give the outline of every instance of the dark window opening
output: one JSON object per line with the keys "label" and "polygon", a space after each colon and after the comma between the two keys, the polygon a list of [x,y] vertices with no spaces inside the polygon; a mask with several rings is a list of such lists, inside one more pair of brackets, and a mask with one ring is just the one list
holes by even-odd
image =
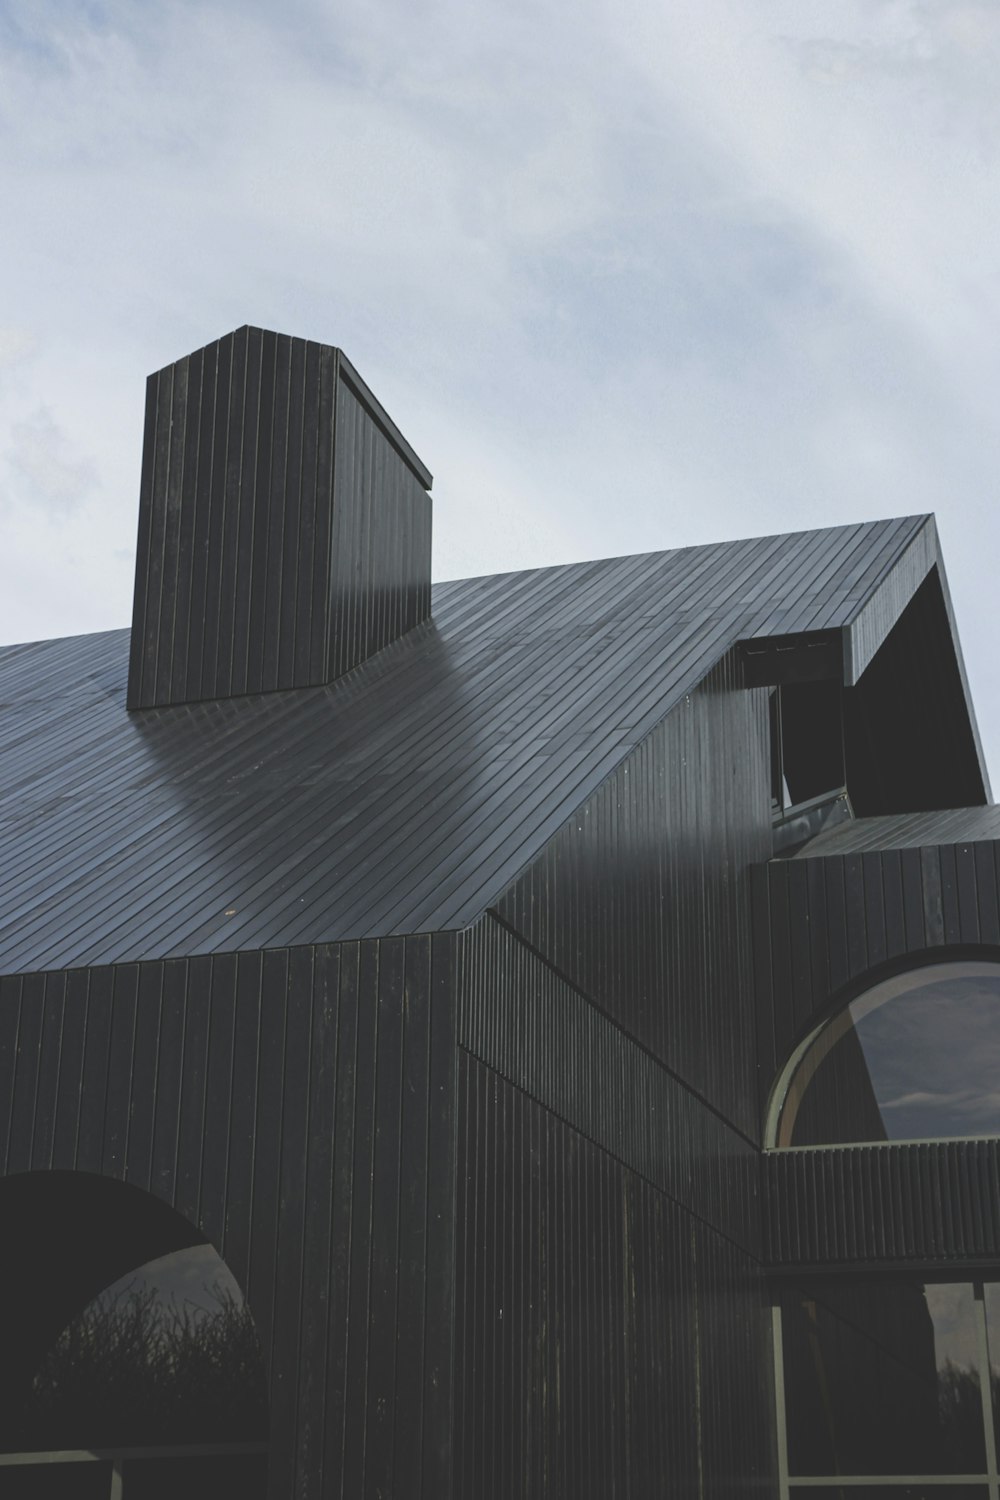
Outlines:
{"label": "dark window opening", "polygon": [[996,1486],[1000,1354],[999,1289],[995,1283],[927,1281],[910,1275],[870,1280],[810,1280],[783,1288],[777,1313],[779,1390],[783,1399],[782,1425],[787,1495],[814,1494],[836,1477],[838,1491],[857,1500],[872,1492],[899,1495],[907,1490],[871,1485],[876,1477],[887,1483],[909,1482],[913,1496],[959,1494],[970,1500]]}
{"label": "dark window opening", "polygon": [[775,688],[770,699],[771,757],[771,805],[777,814],[826,795],[832,795],[844,788],[845,780],[843,721],[843,691],[839,682],[829,681],[788,682]]}
{"label": "dark window opening", "polygon": [[950,622],[937,569],[931,569],[856,685],[845,692],[848,781],[853,807],[858,817],[980,805],[988,801]]}
{"label": "dark window opening", "polygon": [[0,1493],[6,1495],[114,1494],[130,1500],[182,1490],[188,1500],[230,1491],[252,1500],[266,1489],[267,1393],[259,1341],[240,1288],[215,1250],[193,1226],[153,1196],[108,1179],[66,1171],[15,1176],[0,1183],[4,1231],[0,1244],[0,1399]]}

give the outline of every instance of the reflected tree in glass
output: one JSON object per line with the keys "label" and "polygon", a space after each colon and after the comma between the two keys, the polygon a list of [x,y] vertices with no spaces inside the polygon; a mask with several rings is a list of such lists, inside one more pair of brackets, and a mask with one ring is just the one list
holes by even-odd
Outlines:
{"label": "reflected tree in glass", "polygon": [[789,1473],[798,1476],[985,1473],[986,1464],[979,1365],[978,1313],[971,1284],[927,1285],[907,1279],[829,1282],[787,1289],[781,1306]]}
{"label": "reflected tree in glass", "polygon": [[266,1430],[267,1410],[261,1354],[253,1321],[234,1281],[211,1247],[199,1245],[143,1267],[100,1294],[65,1328],[40,1365],[18,1423],[25,1449],[126,1447],[185,1444],[257,1442]]}

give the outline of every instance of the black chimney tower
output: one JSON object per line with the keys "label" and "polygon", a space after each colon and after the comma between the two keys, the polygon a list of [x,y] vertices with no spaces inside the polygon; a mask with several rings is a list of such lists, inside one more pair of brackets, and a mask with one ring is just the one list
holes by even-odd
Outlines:
{"label": "black chimney tower", "polygon": [[133,709],[325,684],[347,672],[430,615],[431,476],[339,349],[245,326],[148,377],[135,591],[127,703]]}

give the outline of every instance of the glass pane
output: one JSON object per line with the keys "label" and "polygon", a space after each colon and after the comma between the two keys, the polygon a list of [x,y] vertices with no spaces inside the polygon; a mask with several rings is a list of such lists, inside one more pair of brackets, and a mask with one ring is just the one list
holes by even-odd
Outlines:
{"label": "glass pane", "polygon": [[19,1448],[78,1449],[255,1442],[267,1431],[266,1394],[259,1347],[249,1311],[226,1268],[210,1246],[196,1246],[161,1257],[133,1271],[98,1296],[69,1324],[41,1362],[15,1428]]}
{"label": "glass pane", "polygon": [[128,1461],[123,1466],[123,1500],[218,1500],[224,1496],[238,1497],[242,1500],[265,1500],[267,1485],[267,1464],[265,1455],[218,1456]]}
{"label": "glass pane", "polygon": [[92,1461],[80,1463],[44,1463],[25,1467],[20,1465],[0,1467],[0,1493],[4,1500],[109,1500],[111,1490],[112,1464]]}
{"label": "glass pane", "polygon": [[790,1475],[983,1474],[986,1464],[979,1377],[977,1309],[970,1284],[840,1283],[787,1291],[782,1302],[783,1346],[788,1463]]}
{"label": "glass pane", "polygon": [[925,1139],[1000,1134],[1000,965],[971,962],[929,966],[888,980],[851,1003],[819,1032],[796,1068],[786,1093],[777,1140],[778,1146]]}

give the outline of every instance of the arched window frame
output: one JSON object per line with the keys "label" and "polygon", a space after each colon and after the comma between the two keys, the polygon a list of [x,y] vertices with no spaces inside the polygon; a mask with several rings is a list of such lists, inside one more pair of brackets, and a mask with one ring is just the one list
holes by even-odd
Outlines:
{"label": "arched window frame", "polygon": [[902,961],[875,969],[855,977],[825,1008],[821,1017],[795,1046],[777,1075],[769,1096],[764,1125],[764,1150],[834,1149],[859,1144],[883,1145],[901,1144],[892,1142],[830,1142],[812,1146],[794,1145],[780,1140],[787,1102],[800,1066],[820,1041],[828,1036],[827,1045],[816,1054],[815,1064],[805,1079],[799,1092],[801,1098],[822,1061],[859,1016],[851,1010],[862,1002],[861,1017],[900,995],[921,988],[916,978],[923,976],[923,986],[938,981],[942,969],[963,969],[968,976],[979,974],[1000,977],[1000,949],[948,947],[908,954]]}

